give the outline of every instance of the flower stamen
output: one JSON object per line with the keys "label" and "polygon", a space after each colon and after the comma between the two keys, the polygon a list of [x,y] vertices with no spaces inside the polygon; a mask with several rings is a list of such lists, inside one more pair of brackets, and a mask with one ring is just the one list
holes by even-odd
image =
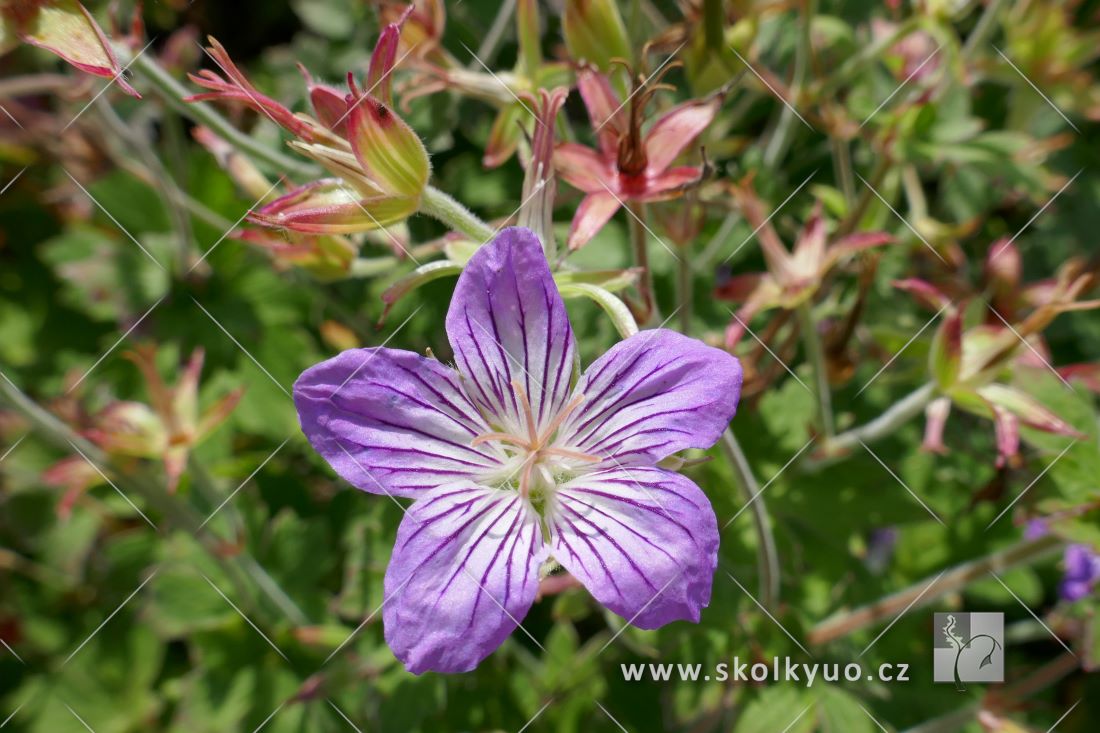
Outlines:
{"label": "flower stamen", "polygon": [[604,459],[599,456],[565,448],[553,447],[543,448],[539,451],[544,455],[556,455],[564,457],[592,463],[599,462]]}
{"label": "flower stamen", "polygon": [[523,386],[514,379],[511,384],[522,410],[527,433],[526,437],[506,432],[496,431],[475,436],[470,445],[475,446],[492,441],[514,445],[527,452],[519,469],[520,477],[518,490],[522,497],[529,498],[535,467],[541,467],[545,472],[546,466],[541,463],[549,455],[589,463],[596,463],[604,459],[598,456],[567,448],[548,445],[571,414],[585,402],[585,395],[581,394],[575,395],[549,422],[540,433],[529,397]]}
{"label": "flower stamen", "polygon": [[486,442],[495,441],[509,443],[531,450],[533,447],[529,441],[507,433],[499,432],[491,432],[476,436],[471,443],[471,446],[476,446]]}
{"label": "flower stamen", "polygon": [[527,393],[517,380],[512,380],[511,384],[520,402],[522,407],[531,444],[537,447],[540,441],[532,408]]}

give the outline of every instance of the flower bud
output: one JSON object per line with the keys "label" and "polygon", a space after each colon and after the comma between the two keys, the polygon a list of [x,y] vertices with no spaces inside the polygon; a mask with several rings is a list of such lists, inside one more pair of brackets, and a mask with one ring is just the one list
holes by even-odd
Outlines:
{"label": "flower bud", "polygon": [[398,198],[382,195],[363,197],[353,188],[339,179],[323,179],[302,186],[259,209],[248,213],[248,220],[263,226],[310,234],[348,234],[379,228],[401,220],[415,212],[417,205],[416,199]]}
{"label": "flower bud", "polygon": [[348,102],[352,107],[348,117],[348,140],[364,174],[387,195],[418,199],[428,182],[430,167],[427,151],[418,135],[385,104],[368,96],[355,102],[349,97]]}
{"label": "flower bud", "polygon": [[930,352],[930,368],[937,385],[942,389],[950,388],[958,379],[961,370],[962,356],[962,312],[956,308],[951,308],[935,333]]}

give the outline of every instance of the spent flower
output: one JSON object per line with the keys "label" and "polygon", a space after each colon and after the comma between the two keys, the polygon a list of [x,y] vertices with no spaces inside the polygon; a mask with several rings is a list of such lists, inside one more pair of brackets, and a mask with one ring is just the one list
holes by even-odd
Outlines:
{"label": "spent flower", "polygon": [[[625,203],[661,201],[679,197],[685,190],[702,182],[706,175],[706,165],[672,166],[676,159],[714,121],[725,94],[724,89],[703,99],[684,102],[673,107],[663,114],[644,131],[646,107],[658,91],[668,88],[658,78],[634,77],[634,90],[625,101],[620,101],[609,76],[591,67],[582,67],[577,74],[577,86],[586,107],[597,141],[597,149],[570,142],[559,144],[555,151],[554,164],[562,178],[585,195],[573,219],[568,239],[569,250],[576,250],[588,242]],[[668,63],[657,76],[676,64]]]}
{"label": "spent flower", "polygon": [[750,181],[731,187],[736,202],[756,234],[768,269],[766,273],[752,273],[731,277],[717,287],[716,296],[721,299],[737,301],[741,303],[735,318],[726,330],[726,348],[733,349],[744,335],[746,325],[759,312],[775,308],[791,311],[812,300],[826,282],[829,275],[842,261],[865,250],[894,242],[893,236],[883,232],[863,232],[830,239],[821,206],[817,204],[798,237],[792,251],[788,251],[769,219],[763,203],[753,190]]}
{"label": "spent flower", "polygon": [[[143,344],[125,355],[136,365],[143,376],[150,401],[115,400],[93,414],[87,414],[79,403],[69,398],[59,403],[63,416],[77,428],[81,435],[112,456],[161,460],[164,466],[168,492],[175,492],[191,451],[219,427],[238,405],[244,389],[229,391],[204,410],[199,409],[198,389],[204,358],[203,349],[196,349],[188,359],[175,386],[167,386],[156,367],[156,347]],[[45,483],[68,489],[60,504],[60,512],[65,515],[84,490],[102,482],[102,475],[80,456],[72,456],[62,460],[47,469],[44,475]]]}
{"label": "spent flower", "polygon": [[704,493],[690,480],[658,464],[680,450],[710,447],[727,427],[738,402],[742,373],[736,358],[671,330],[644,331],[619,343],[578,376],[576,346],[567,314],[537,237],[530,230],[510,227],[476,252],[462,272],[445,322],[457,367],[409,352],[380,347],[347,351],[304,372],[293,387],[303,433],[338,474],[364,491],[414,499],[401,524],[385,579],[384,637],[412,673],[469,671],[508,637],[533,605],[541,581],[556,563],[570,573],[601,603],[639,628],[652,629],[680,619],[696,621],[709,600],[718,547],[717,519]]}
{"label": "spent flower", "polygon": [[1049,369],[1042,332],[1062,312],[1100,308],[1100,301],[1083,301],[1078,299],[1095,281],[1082,261],[1068,260],[1053,280],[1020,286],[1018,255],[1011,243],[1001,240],[993,244],[986,262],[986,278],[992,298],[983,323],[966,326],[965,302],[956,302],[932,282],[912,278],[894,283],[897,288],[912,293],[921,304],[944,313],[930,346],[929,367],[939,395],[926,407],[925,450],[946,452],[943,434],[952,406],[993,420],[998,450],[997,466],[1018,461],[1021,425],[1052,434],[1080,438],[1084,435],[1023,389],[1016,378],[1021,369]]}

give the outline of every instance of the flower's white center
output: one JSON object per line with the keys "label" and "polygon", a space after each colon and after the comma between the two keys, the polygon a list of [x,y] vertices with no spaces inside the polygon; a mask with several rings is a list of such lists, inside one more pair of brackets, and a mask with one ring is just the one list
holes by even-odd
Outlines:
{"label": "flower's white center", "polygon": [[[510,382],[522,409],[527,435],[504,432],[490,432],[478,436],[472,441],[472,445],[493,441],[504,443],[519,449],[522,460],[519,470],[519,492],[525,499],[530,496],[533,476],[538,468],[549,478],[554,474],[555,459],[570,459],[583,462],[599,462],[601,458],[581,451],[555,445],[553,441],[557,431],[565,421],[585,400],[584,394],[577,394],[557,413],[540,432],[527,393],[517,381]],[[552,479],[546,482],[552,484]]]}

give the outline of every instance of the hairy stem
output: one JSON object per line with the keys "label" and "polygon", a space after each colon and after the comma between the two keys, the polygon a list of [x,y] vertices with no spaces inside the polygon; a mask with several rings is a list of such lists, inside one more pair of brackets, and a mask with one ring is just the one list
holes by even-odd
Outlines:
{"label": "hairy stem", "polygon": [[829,381],[822,342],[809,303],[803,303],[798,308],[803,343],[814,373],[815,393],[818,404],[818,426],[827,441],[831,440],[835,432],[835,428]]}
{"label": "hairy stem", "polygon": [[805,461],[802,467],[807,470],[816,470],[836,462],[863,443],[872,443],[893,434],[896,430],[921,413],[935,395],[935,386],[929,383],[915,390],[894,404],[879,416],[863,425],[836,435],[826,441],[822,449],[823,457],[813,461]]}
{"label": "hairy stem", "polygon": [[968,561],[942,572],[932,579],[926,578],[902,590],[860,607],[835,614],[813,627],[807,637],[810,644],[823,644],[848,635],[867,627],[896,618],[900,614],[929,604],[948,593],[959,590],[975,580],[984,579],[989,574],[1038,561],[1050,555],[1062,546],[1062,539],[1049,535],[1033,540],[1023,540],[980,559]]}
{"label": "hairy stem", "polygon": [[495,233],[493,229],[464,206],[448,194],[430,185],[425,188],[421,198],[420,212],[430,216],[442,222],[455,231],[468,235],[480,243],[484,243],[493,237]]}
{"label": "hairy stem", "polygon": [[721,439],[721,446],[737,478],[751,512],[759,546],[757,555],[760,581],[761,604],[766,608],[773,609],[778,605],[780,589],[780,571],[776,546],[770,518],[761,494],[761,490],[744,453],[731,428],[727,428]]}

